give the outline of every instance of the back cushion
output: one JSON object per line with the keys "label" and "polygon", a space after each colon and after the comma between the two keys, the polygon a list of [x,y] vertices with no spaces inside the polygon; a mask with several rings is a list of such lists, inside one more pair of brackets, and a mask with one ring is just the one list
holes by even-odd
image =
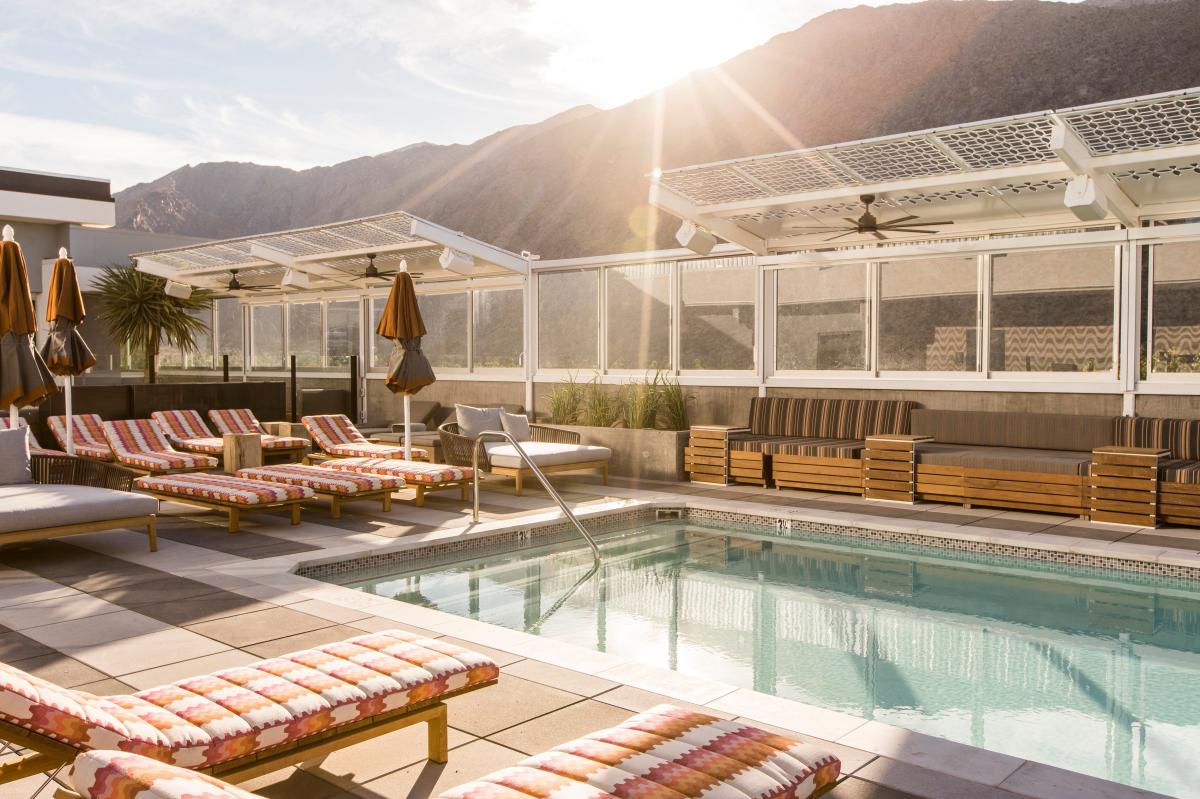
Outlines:
{"label": "back cushion", "polygon": [[14,429],[0,429],[0,485],[10,485],[32,483],[33,481],[30,465],[29,439],[28,428],[21,426]]}
{"label": "back cushion", "polygon": [[1006,412],[960,411],[917,409],[912,411],[911,433],[932,436],[937,442],[982,446],[1000,446],[1035,449],[1087,451],[1114,443],[1113,417],[1065,414],[1038,414]]}
{"label": "back cushion", "polygon": [[476,438],[481,432],[502,430],[501,409],[496,407],[484,408],[456,404],[456,415],[460,434],[469,438]]}
{"label": "back cushion", "polygon": [[908,401],[877,400],[792,398],[752,398],[749,425],[753,434],[787,437],[813,437],[861,440],[867,436],[885,433],[907,433],[909,429],[909,417],[916,403]]}
{"label": "back cushion", "polygon": [[1200,419],[1177,419],[1146,417],[1117,417],[1114,423],[1114,443],[1120,446],[1159,448],[1170,450],[1172,458],[1190,460],[1200,460]]}

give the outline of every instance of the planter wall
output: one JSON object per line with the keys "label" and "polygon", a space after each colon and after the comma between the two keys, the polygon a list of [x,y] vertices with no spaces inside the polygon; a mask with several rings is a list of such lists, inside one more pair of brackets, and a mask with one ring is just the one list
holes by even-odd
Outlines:
{"label": "planter wall", "polygon": [[613,453],[610,463],[610,474],[618,476],[653,480],[676,481],[685,479],[683,468],[683,451],[689,435],[688,431],[672,431],[598,427],[570,425],[554,425],[566,429],[580,432],[582,443],[608,447]]}

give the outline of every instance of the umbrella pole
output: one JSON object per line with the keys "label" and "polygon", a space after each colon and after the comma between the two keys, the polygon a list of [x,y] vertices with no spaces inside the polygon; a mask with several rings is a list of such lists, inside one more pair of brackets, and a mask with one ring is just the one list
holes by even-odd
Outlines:
{"label": "umbrella pole", "polygon": [[9,425],[11,429],[16,429],[19,423],[19,412],[16,403],[9,406]]}
{"label": "umbrella pole", "polygon": [[411,418],[411,408],[410,406],[411,398],[409,394],[403,394],[403,401],[404,423],[404,456],[406,460],[412,460]]}
{"label": "umbrella pole", "polygon": [[73,456],[75,452],[75,447],[73,437],[73,418],[72,399],[73,377],[69,375],[64,377],[64,397],[66,420],[66,438],[67,436],[66,448],[67,454]]}

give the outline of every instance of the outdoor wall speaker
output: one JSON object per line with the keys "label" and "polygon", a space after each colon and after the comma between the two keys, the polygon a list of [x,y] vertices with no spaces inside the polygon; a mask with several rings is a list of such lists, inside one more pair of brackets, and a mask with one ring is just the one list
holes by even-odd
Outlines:
{"label": "outdoor wall speaker", "polygon": [[1068,185],[1065,195],[1064,202],[1067,208],[1081,221],[1090,222],[1103,220],[1109,216],[1108,210],[1104,198],[1098,190],[1094,181],[1090,176],[1082,175],[1073,179]]}
{"label": "outdoor wall speaker", "polygon": [[307,289],[309,286],[309,275],[305,272],[293,269],[289,269],[285,271],[280,284],[283,287],[291,287],[299,289]]}
{"label": "outdoor wall speaker", "polygon": [[190,298],[193,289],[188,285],[172,281],[167,281],[164,291],[167,296],[184,300]]}
{"label": "outdoor wall speaker", "polygon": [[439,258],[439,263],[443,269],[449,271],[462,275],[469,275],[473,270],[475,265],[473,257],[468,254],[457,251],[448,247],[444,249]]}
{"label": "outdoor wall speaker", "polygon": [[717,238],[712,234],[700,229],[692,221],[684,221],[676,234],[676,240],[683,246],[700,255],[708,255],[713,249],[717,243]]}

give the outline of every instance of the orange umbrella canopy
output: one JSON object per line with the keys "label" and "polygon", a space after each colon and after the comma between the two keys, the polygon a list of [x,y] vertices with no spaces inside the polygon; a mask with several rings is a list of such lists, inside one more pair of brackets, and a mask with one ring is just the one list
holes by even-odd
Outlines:
{"label": "orange umbrella canopy", "polygon": [[16,241],[0,241],[0,406],[24,406],[37,404],[57,390],[53,377],[33,345],[32,336],[36,329],[36,318],[28,281],[28,273],[20,246]]}
{"label": "orange umbrella canopy", "polygon": [[87,317],[73,262],[68,258],[61,257],[54,262],[45,321],[50,322],[50,333],[42,349],[42,355],[50,371],[57,375],[72,376],[80,375],[96,363],[97,359],[80,335],[77,328]]}
{"label": "orange umbrella canopy", "polygon": [[388,374],[385,384],[393,393],[410,395],[435,382],[436,378],[429,363],[420,348],[420,340],[427,332],[418,305],[413,280],[407,272],[401,272],[396,275],[381,318],[376,330],[377,335],[394,340],[395,346],[389,360]]}

